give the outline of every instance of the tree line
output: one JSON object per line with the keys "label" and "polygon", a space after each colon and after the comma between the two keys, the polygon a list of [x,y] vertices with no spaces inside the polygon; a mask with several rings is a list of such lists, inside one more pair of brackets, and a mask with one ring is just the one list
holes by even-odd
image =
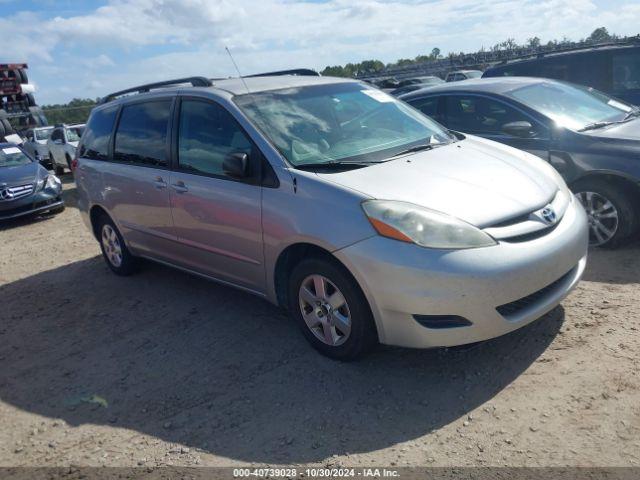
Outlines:
{"label": "tree line", "polygon": [[[321,71],[322,75],[342,77],[354,77],[358,75],[375,73],[388,68],[400,67],[415,64],[420,64],[445,59],[439,48],[433,48],[430,54],[424,55],[419,55],[412,59],[402,58],[395,62],[386,64],[379,60],[367,60],[357,63],[348,63],[344,65],[328,66]],[[619,36],[615,34],[610,34],[604,26],[594,30],[589,36],[578,41],[573,41],[564,36],[561,40],[551,40],[544,44],[538,36],[530,38],[523,44],[518,44],[513,37],[498,43],[488,49],[493,52],[504,51],[512,51],[524,49],[540,49],[544,47],[550,49],[563,48],[588,44],[594,44],[620,40]],[[466,53],[462,52],[457,53],[451,52],[447,57],[452,58],[466,55],[471,52]],[[474,53],[478,55],[487,51],[484,47]]]}

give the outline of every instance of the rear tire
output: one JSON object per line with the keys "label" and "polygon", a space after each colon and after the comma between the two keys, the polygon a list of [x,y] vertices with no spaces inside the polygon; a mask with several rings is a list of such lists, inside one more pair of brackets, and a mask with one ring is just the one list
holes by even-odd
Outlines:
{"label": "rear tire", "polygon": [[98,221],[98,238],[104,259],[107,265],[116,275],[127,276],[132,274],[136,271],[138,263],[136,258],[130,253],[121,235],[114,222],[105,214]]}
{"label": "rear tire", "polygon": [[[378,343],[377,331],[369,305],[359,286],[346,269],[336,262],[320,258],[312,258],[301,261],[292,271],[289,280],[289,311],[301,329],[306,339],[322,354],[331,358],[344,361],[353,360],[363,356]],[[321,288],[317,287],[319,278],[323,282]]]}
{"label": "rear tire", "polygon": [[613,249],[623,245],[635,231],[638,225],[640,212],[634,208],[633,194],[619,185],[599,179],[586,179],[576,183],[572,188],[577,198],[583,205],[589,219],[589,242],[590,246]]}

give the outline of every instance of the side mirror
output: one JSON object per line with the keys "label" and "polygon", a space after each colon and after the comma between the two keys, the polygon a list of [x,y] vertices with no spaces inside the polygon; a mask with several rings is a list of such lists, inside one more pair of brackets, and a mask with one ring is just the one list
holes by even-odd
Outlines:
{"label": "side mirror", "polygon": [[224,173],[233,178],[245,178],[250,176],[250,164],[248,155],[245,153],[237,152],[228,154],[224,159],[222,167]]}
{"label": "side mirror", "polygon": [[533,128],[530,122],[524,121],[517,121],[504,124],[502,127],[502,132],[511,136],[523,138],[528,138],[532,137],[534,133]]}

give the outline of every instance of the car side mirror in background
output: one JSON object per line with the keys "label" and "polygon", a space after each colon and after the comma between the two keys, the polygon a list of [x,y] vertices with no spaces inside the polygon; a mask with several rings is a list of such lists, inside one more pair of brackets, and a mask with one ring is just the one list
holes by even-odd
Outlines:
{"label": "car side mirror in background", "polygon": [[523,138],[531,138],[534,134],[533,127],[530,122],[524,121],[516,121],[514,122],[507,123],[502,126],[502,132],[511,136]]}
{"label": "car side mirror in background", "polygon": [[250,176],[249,159],[247,153],[237,152],[228,154],[224,159],[222,167],[225,174],[233,178],[246,178]]}

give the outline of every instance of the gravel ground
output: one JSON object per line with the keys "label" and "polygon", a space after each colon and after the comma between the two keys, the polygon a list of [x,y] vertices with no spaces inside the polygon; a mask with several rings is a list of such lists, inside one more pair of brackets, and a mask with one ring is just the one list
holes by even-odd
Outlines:
{"label": "gravel ground", "polygon": [[0,466],[111,466],[297,464],[360,466],[640,466],[640,341],[640,242],[614,252],[593,251],[584,281],[556,310],[526,328],[470,349],[408,350],[382,347],[360,363],[338,364],[315,353],[281,311],[254,296],[148,263],[138,275],[122,279],[110,273],[99,255],[99,247],[82,223],[75,207],[75,188],[67,174],[65,184],[68,209],[56,217],[16,221],[0,228]]}

